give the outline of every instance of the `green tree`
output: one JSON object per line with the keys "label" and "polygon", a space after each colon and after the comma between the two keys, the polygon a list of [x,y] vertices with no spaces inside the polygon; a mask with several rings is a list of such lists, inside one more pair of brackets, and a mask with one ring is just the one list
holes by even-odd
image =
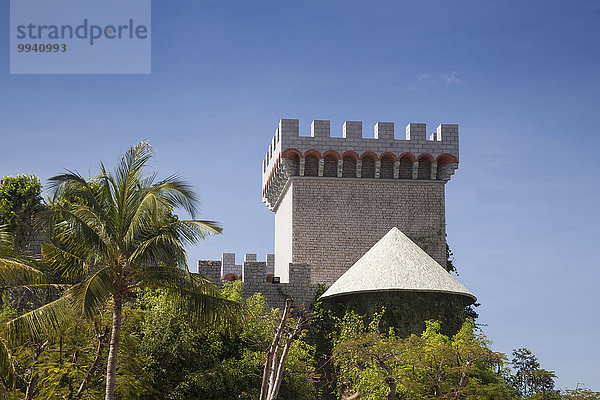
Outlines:
{"label": "green tree", "polygon": [[508,377],[515,389],[524,397],[547,399],[559,398],[557,391],[554,388],[554,380],[556,377],[554,371],[549,371],[541,368],[540,364],[536,356],[528,348],[519,348],[512,351],[513,357],[512,362],[514,373]]}
{"label": "green tree", "polygon": [[366,326],[362,317],[354,313],[348,313],[342,322],[339,341],[336,345],[333,353],[339,372],[339,393],[349,398],[360,393],[360,399],[434,399],[441,398],[464,399],[472,398],[487,399],[512,399],[512,390],[497,372],[503,365],[504,355],[490,350],[484,337],[474,333],[474,325],[472,320],[468,319],[456,335],[449,337],[440,333],[440,323],[428,320],[426,329],[421,336],[412,335],[407,338],[398,337],[392,329],[386,334],[379,333],[380,314]]}
{"label": "green tree", "polygon": [[[227,334],[223,326],[197,327],[189,323],[187,315],[174,309],[163,291],[147,291],[139,300],[140,305],[146,312],[140,332],[141,339],[138,356],[145,361],[142,371],[136,371],[138,375],[145,375],[149,379],[151,390],[146,390],[130,395],[129,399],[156,399],[185,400],[192,399],[215,400],[257,399],[260,391],[262,368],[267,348],[272,340],[280,314],[279,310],[270,308],[261,294],[256,293],[243,301],[251,316],[233,333]],[[286,374],[282,383],[280,398],[291,400],[309,400],[315,398],[313,379],[315,375],[314,364],[314,347],[307,344],[303,333],[292,344],[286,364]],[[224,296],[232,300],[241,300],[241,281],[227,285],[223,290]]]}
{"label": "green tree", "polygon": [[[145,175],[145,170],[153,154],[151,147],[143,142],[128,149],[113,172],[108,172],[101,162],[99,175],[95,180],[98,185],[91,185],[77,173],[69,172],[50,178],[51,186],[57,194],[67,199],[84,198],[82,202],[67,202],[57,205],[40,215],[47,225],[48,232],[52,232],[51,241],[42,246],[42,253],[54,272],[68,279],[80,281],[64,293],[61,298],[13,320],[8,324],[9,334],[22,340],[56,330],[75,315],[91,318],[98,306],[112,301],[112,327],[107,360],[105,400],[115,399],[117,363],[121,334],[124,300],[133,295],[136,289],[142,287],[160,287],[165,289],[176,309],[187,310],[194,323],[236,322],[242,310],[240,304],[220,297],[216,288],[207,281],[188,272],[184,244],[194,243],[210,234],[220,233],[221,229],[214,222],[195,219],[197,197],[187,184],[174,176],[156,183],[156,174]],[[181,208],[190,213],[192,219],[180,220],[173,216],[172,210]]]}
{"label": "green tree", "polygon": [[35,214],[43,209],[41,194],[41,184],[39,178],[33,175],[20,175],[15,177],[5,177],[0,180],[0,225],[5,225],[9,231],[13,233],[17,243],[21,244],[22,237],[33,232],[33,219]]}
{"label": "green tree", "polygon": [[574,389],[568,389],[564,391],[562,398],[566,400],[600,400],[600,392],[596,392],[586,388],[579,388]]}

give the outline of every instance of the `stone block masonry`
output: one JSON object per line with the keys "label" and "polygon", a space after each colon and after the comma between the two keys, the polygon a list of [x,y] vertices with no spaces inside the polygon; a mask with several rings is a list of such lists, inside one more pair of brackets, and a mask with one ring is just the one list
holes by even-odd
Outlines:
{"label": "stone block masonry", "polygon": [[292,177],[285,188],[281,205],[289,208],[284,212],[276,209],[275,221],[277,234],[275,240],[275,275],[280,277],[283,282],[293,282],[287,271],[289,263],[311,264],[311,283],[333,283],[367,251],[393,227],[397,227],[408,236],[441,265],[445,265],[445,220],[444,181],[398,181],[374,179],[322,178]]}
{"label": "stone block masonry", "polygon": [[47,242],[47,236],[41,233],[37,233],[33,232],[23,237],[18,245],[20,250],[34,255],[41,255],[41,247],[44,242]]}
{"label": "stone block masonry", "polygon": [[[311,283],[311,266],[303,264],[292,264],[288,266],[291,283],[275,283],[268,279],[268,269],[272,261],[272,255],[267,255],[267,261],[256,261],[256,256],[253,261],[245,261],[240,266],[240,275],[242,282],[242,297],[246,298],[259,291],[263,295],[270,306],[284,308],[286,298],[293,298],[295,308],[308,308],[314,300],[318,286]],[[221,273],[223,266],[223,261],[227,256],[220,261],[198,260],[198,273],[208,279],[214,282],[218,287],[222,287],[228,280],[222,278]]]}
{"label": "stone block masonry", "polygon": [[[236,257],[235,253],[222,253],[221,259],[219,264],[220,268],[219,271],[211,272],[211,275],[207,276],[210,280],[215,281],[220,280],[221,278],[228,277],[225,279],[240,279],[243,274],[243,264],[236,264]],[[274,274],[274,267],[275,259],[274,254],[266,254],[266,274]],[[253,262],[257,261],[257,254],[251,253],[244,254],[244,262]],[[212,265],[217,261],[205,261]]]}

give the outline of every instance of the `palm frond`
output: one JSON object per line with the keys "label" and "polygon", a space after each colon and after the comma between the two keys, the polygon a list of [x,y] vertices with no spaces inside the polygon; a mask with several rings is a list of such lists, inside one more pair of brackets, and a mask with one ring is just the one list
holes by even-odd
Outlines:
{"label": "palm frond", "polygon": [[226,327],[230,331],[234,331],[246,319],[248,312],[243,304],[209,294],[196,283],[192,285],[180,287],[163,287],[170,294],[169,298],[175,308],[180,314],[188,315],[192,323],[201,326],[207,326],[214,325]]}
{"label": "palm frond", "polygon": [[198,325],[218,325],[227,327],[229,330],[233,330],[241,324],[249,314],[243,304],[223,298],[213,283],[197,275],[191,274],[186,270],[169,267],[159,266],[144,269],[140,277],[144,286],[163,289],[168,293],[167,297],[177,311],[189,317],[192,323]]}
{"label": "palm frond", "polygon": [[0,257],[6,257],[13,254],[14,245],[12,236],[8,230],[8,227],[5,225],[0,225]]}
{"label": "palm frond", "polygon": [[46,335],[56,334],[62,326],[72,322],[74,317],[90,317],[100,304],[104,303],[114,292],[112,281],[112,271],[108,268],[103,268],[84,281],[72,286],[68,290],[64,291],[59,299],[24,314],[8,322],[7,327],[8,336],[12,344],[19,344],[31,340],[38,340]]}
{"label": "palm frond", "polygon": [[106,225],[96,213],[88,207],[84,205],[78,205],[68,208],[62,208],[48,211],[40,214],[40,218],[51,220],[52,228],[54,231],[54,235],[73,236],[71,235],[79,236],[96,245],[107,244],[109,239]]}
{"label": "palm frond", "polygon": [[193,190],[192,186],[186,182],[182,180],[176,175],[172,175],[153,186],[153,190],[161,193],[161,195],[172,208],[181,208],[188,212],[192,218],[194,218],[198,209],[199,198]]}
{"label": "palm frond", "polygon": [[216,221],[200,220],[180,220],[172,223],[169,225],[174,227],[177,231],[181,240],[188,244],[194,244],[210,235],[214,235],[222,233],[223,229]]}
{"label": "palm frond", "polygon": [[161,263],[171,263],[171,267],[186,265],[185,249],[175,234],[166,230],[162,230],[156,234],[146,239],[138,245],[129,257],[129,263],[139,265],[158,265]]}
{"label": "palm frond", "polygon": [[40,284],[45,282],[45,277],[42,272],[30,266],[17,261],[6,259],[0,259],[0,288],[6,288],[31,284]]}
{"label": "palm frond", "polygon": [[0,259],[4,258],[11,259],[18,259],[18,254],[15,248],[14,238],[7,225],[0,225]]}
{"label": "palm frond", "polygon": [[67,290],[63,296],[56,300],[22,315],[14,319],[7,322],[7,333],[9,341],[14,345],[18,345],[33,340],[39,340],[47,334],[52,334],[58,332],[60,327],[71,321],[74,314],[72,306],[72,299]]}
{"label": "palm frond", "polygon": [[134,264],[140,264],[157,265],[161,262],[168,260],[173,264],[170,266],[182,266],[186,265],[186,251],[183,245],[197,243],[206,236],[220,233],[222,229],[215,221],[189,220],[182,220],[168,223],[159,227],[154,226],[146,228],[145,232],[140,231],[136,235],[141,242],[136,247],[129,258],[129,261]]}
{"label": "palm frond", "polygon": [[114,294],[115,290],[113,283],[114,277],[111,268],[106,267],[101,269],[83,282],[74,286],[71,290],[69,294],[72,300],[73,308],[75,312],[87,318],[91,317],[100,305],[104,303]]}
{"label": "palm frond", "polygon": [[12,386],[14,381],[15,373],[15,368],[10,350],[7,342],[2,338],[0,338],[0,375],[6,386]]}
{"label": "palm frond", "polygon": [[38,289],[53,289],[59,292],[69,289],[73,284],[59,283],[37,283],[35,284],[30,284],[14,285],[9,289],[29,289],[33,290]]}
{"label": "palm frond", "polygon": [[83,177],[76,171],[65,170],[67,171],[63,174],[59,174],[48,179],[48,187],[54,191],[59,190],[72,182],[78,183],[83,186],[87,183]]}
{"label": "palm frond", "polygon": [[49,264],[52,272],[64,278],[75,280],[80,279],[88,274],[92,266],[89,259],[94,254],[78,239],[64,242],[64,247],[51,243],[42,243],[42,255]]}

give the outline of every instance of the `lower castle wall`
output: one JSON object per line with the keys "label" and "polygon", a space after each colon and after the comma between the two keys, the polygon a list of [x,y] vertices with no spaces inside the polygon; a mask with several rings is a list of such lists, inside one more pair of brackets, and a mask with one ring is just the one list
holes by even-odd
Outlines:
{"label": "lower castle wall", "polygon": [[[301,264],[289,264],[289,274],[291,283],[275,283],[267,282],[266,278],[267,272],[267,262],[251,262],[245,261],[242,266],[242,297],[247,298],[259,291],[265,298],[268,304],[273,307],[284,308],[286,298],[293,298],[295,308],[304,308],[308,309],[313,302],[319,285],[310,283],[311,269],[309,265]],[[222,287],[224,282],[221,279],[221,261],[198,260],[198,273],[217,284],[217,286]]]}
{"label": "lower castle wall", "polygon": [[[443,181],[382,180],[372,179],[292,177],[284,196],[292,198],[292,218],[278,218],[277,224],[285,223],[290,227],[292,238],[276,235],[276,249],[279,241],[292,241],[292,258],[288,262],[312,265],[311,283],[333,283],[393,227],[397,227],[441,265],[445,265],[446,258],[445,235],[445,198]],[[277,258],[275,266],[275,275],[284,277],[287,263],[279,263]]]}
{"label": "lower castle wall", "polygon": [[22,237],[20,241],[17,245],[21,251],[35,255],[41,255],[41,247],[43,243],[48,241],[46,235],[41,233],[34,232]]}

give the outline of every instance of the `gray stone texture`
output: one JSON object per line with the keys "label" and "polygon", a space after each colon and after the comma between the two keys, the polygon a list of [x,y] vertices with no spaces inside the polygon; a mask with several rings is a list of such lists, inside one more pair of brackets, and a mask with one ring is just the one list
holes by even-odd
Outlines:
{"label": "gray stone texture", "polygon": [[[409,237],[441,265],[445,265],[445,218],[444,181],[400,181],[373,179],[291,177],[284,191],[284,196],[292,199],[285,213],[286,218],[278,218],[279,210],[276,211],[276,257],[275,274],[288,282],[286,270],[289,263],[311,264],[312,268],[311,282],[316,283],[332,283],[338,278],[393,227],[397,227]],[[291,252],[282,257],[277,254],[277,249],[279,241],[291,244]]]}
{"label": "gray stone texture", "polygon": [[[288,265],[291,283],[275,283],[267,282],[266,275],[268,266],[269,254],[266,262],[262,261],[246,261],[241,265],[242,293],[242,297],[246,298],[259,291],[263,295],[270,306],[275,307],[284,308],[286,298],[293,298],[295,308],[305,307],[307,309],[314,300],[318,286],[310,282],[311,268],[309,265],[297,264],[292,264]],[[225,283],[221,278],[220,273],[222,266],[221,261],[214,261],[200,260],[198,263],[198,273],[208,279],[215,283],[218,287],[222,287]]]}

